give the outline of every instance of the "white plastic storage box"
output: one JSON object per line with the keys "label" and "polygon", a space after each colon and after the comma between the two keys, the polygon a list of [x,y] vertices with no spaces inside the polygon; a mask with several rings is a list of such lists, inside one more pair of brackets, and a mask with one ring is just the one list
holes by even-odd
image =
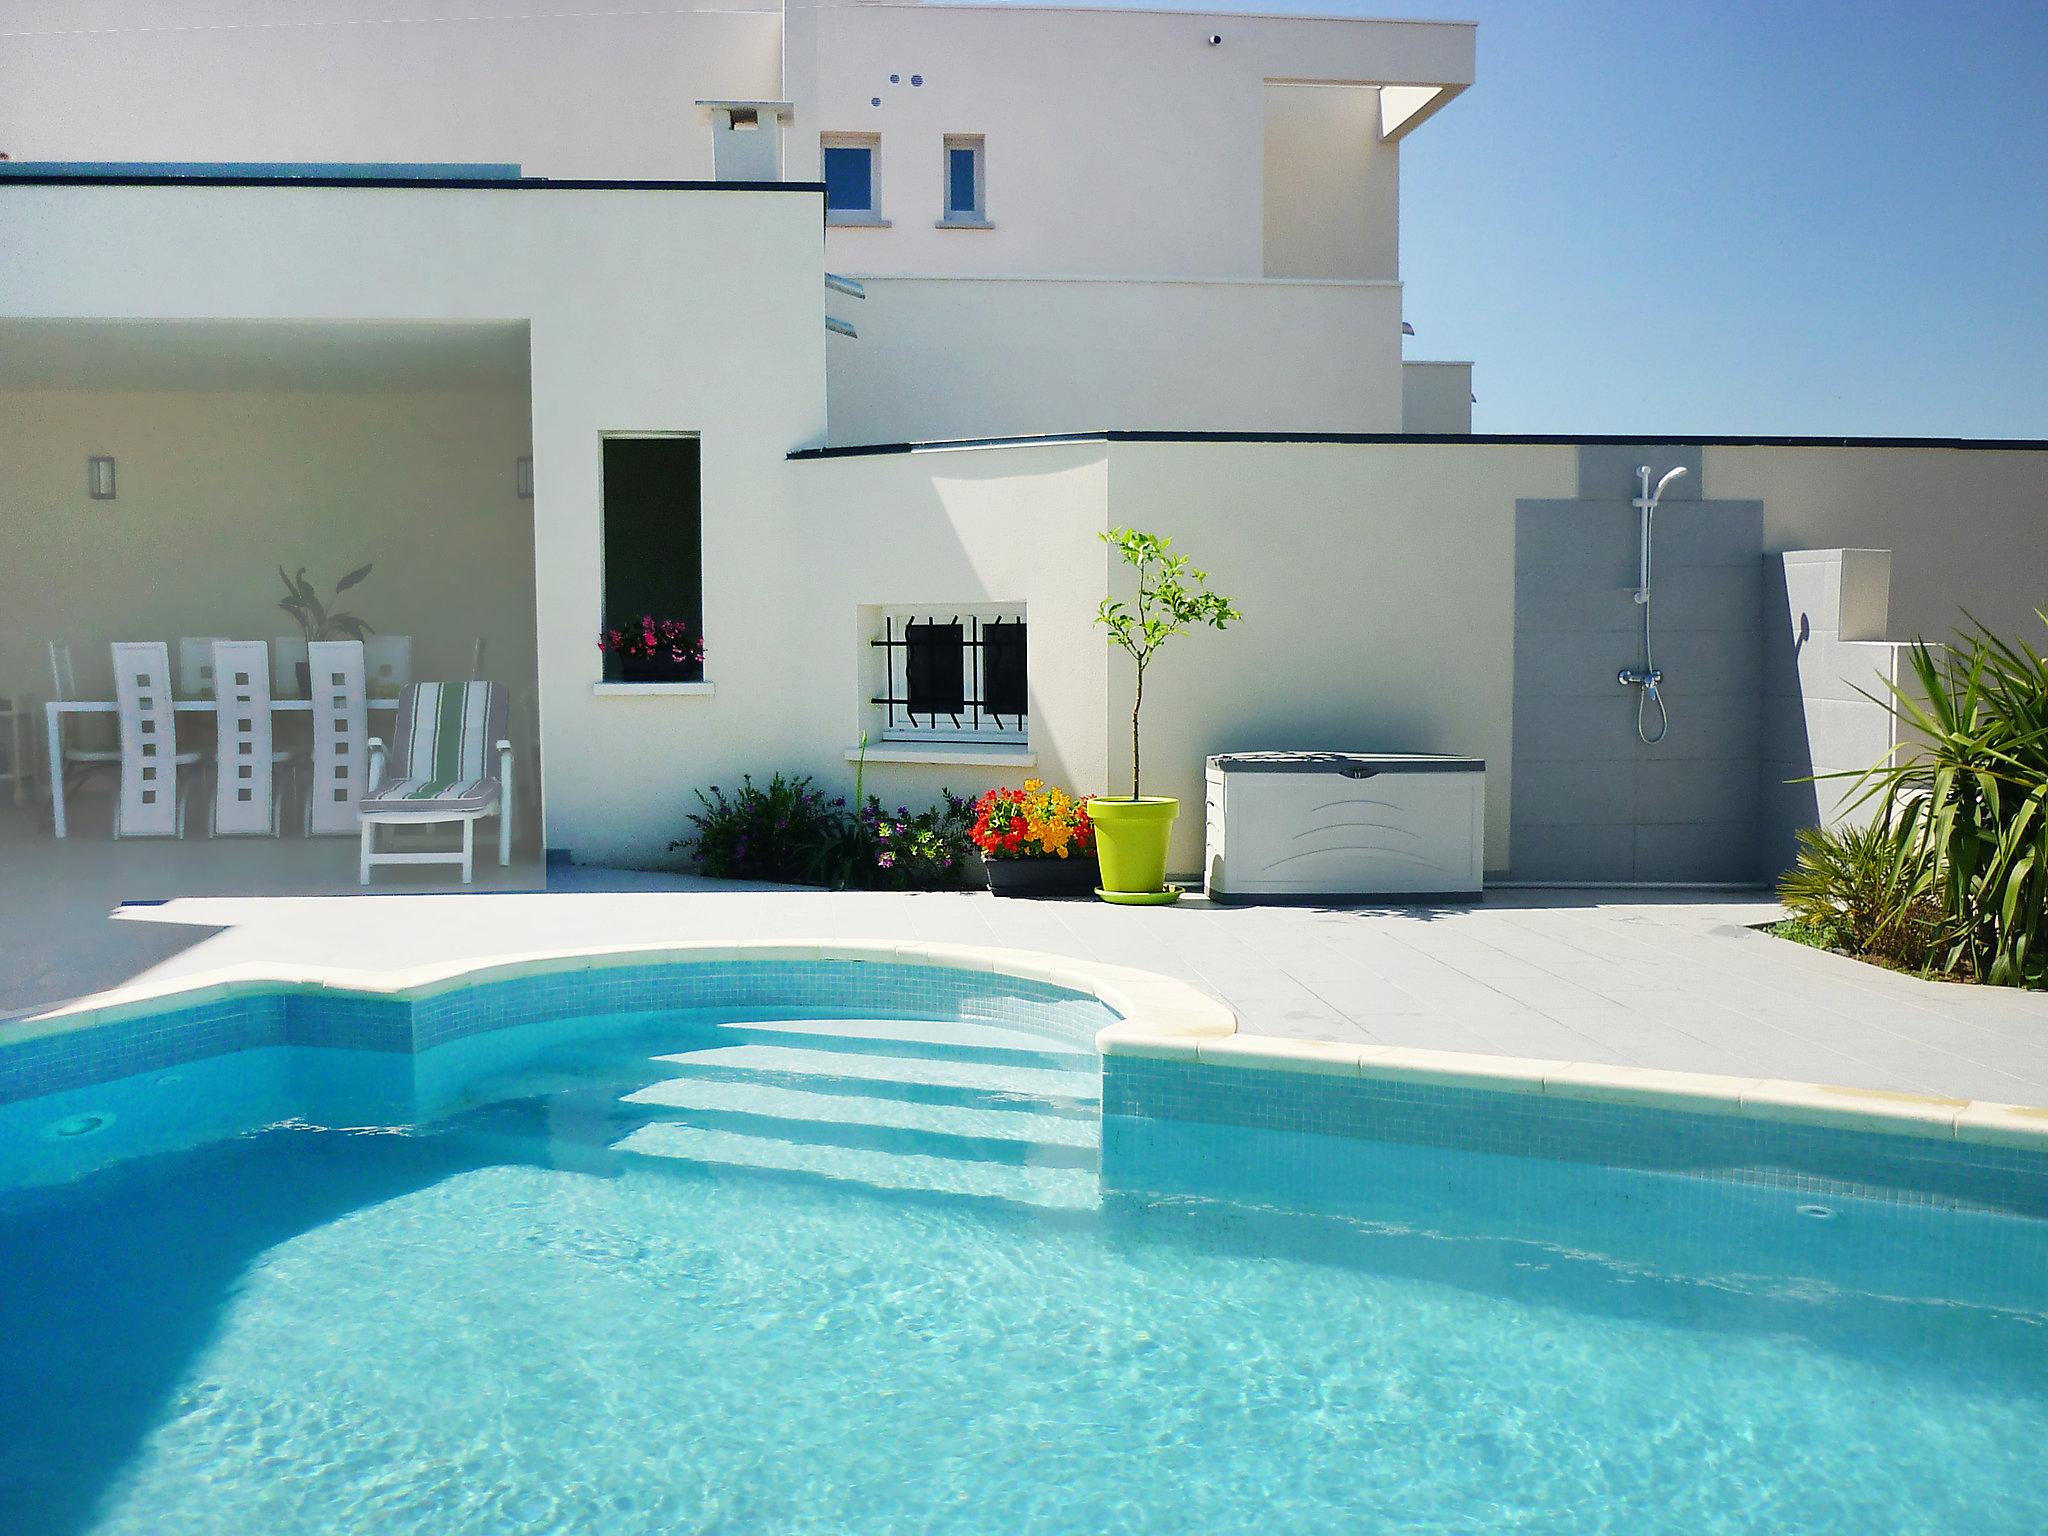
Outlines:
{"label": "white plastic storage box", "polygon": [[1206,888],[1219,901],[1348,901],[1385,897],[1478,899],[1483,887],[1484,761],[1473,757],[1264,751],[1209,757],[1206,778]]}

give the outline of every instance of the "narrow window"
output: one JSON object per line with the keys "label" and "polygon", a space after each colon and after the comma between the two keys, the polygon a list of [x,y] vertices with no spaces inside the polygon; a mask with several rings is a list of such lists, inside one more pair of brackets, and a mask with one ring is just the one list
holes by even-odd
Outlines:
{"label": "narrow window", "polygon": [[822,159],[828,219],[837,222],[876,222],[880,220],[878,164],[879,140],[871,136],[832,136],[823,140]]}
{"label": "narrow window", "polygon": [[[602,443],[602,507],[604,676],[607,681],[701,681],[704,673],[698,653],[703,637],[700,440],[694,436],[607,436]],[[656,644],[646,645],[650,620]]]}
{"label": "narrow window", "polygon": [[943,223],[983,223],[987,221],[986,210],[984,163],[984,140],[979,136],[955,136],[944,139],[945,197]]}

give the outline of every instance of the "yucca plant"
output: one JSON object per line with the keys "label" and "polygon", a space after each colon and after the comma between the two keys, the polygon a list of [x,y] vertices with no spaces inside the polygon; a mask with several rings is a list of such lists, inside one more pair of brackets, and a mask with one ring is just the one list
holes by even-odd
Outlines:
{"label": "yucca plant", "polygon": [[1925,969],[1936,952],[1942,930],[1942,913],[1922,878],[1926,863],[1912,818],[1902,825],[1888,826],[1875,820],[1863,826],[1812,827],[1799,830],[1796,864],[1779,879],[1779,896],[1810,943],[1816,935],[1829,946],[1911,969]]}
{"label": "yucca plant", "polygon": [[1875,803],[1879,821],[1909,839],[1922,858],[1914,880],[1943,910],[1946,931],[1936,958],[1940,968],[1999,985],[2048,987],[2048,661],[2023,642],[2009,644],[1969,617],[1969,627],[1939,652],[1917,640],[1908,651],[1915,690],[1886,680],[1892,716],[1922,741],[1866,772],[1856,804]]}
{"label": "yucca plant", "polygon": [[[316,590],[307,579],[305,568],[289,575],[279,566],[279,574],[288,595],[277,605],[293,617],[308,642],[338,639],[364,640],[373,631],[368,623],[352,613],[330,609],[320,601]],[[336,584],[331,602],[368,577],[373,566],[365,564],[345,574]]]}

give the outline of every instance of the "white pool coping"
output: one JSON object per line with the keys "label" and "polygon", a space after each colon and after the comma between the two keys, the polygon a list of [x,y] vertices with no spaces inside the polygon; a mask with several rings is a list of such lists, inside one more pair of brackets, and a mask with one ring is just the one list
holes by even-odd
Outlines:
{"label": "white pool coping", "polygon": [[334,991],[410,1001],[493,980],[645,964],[832,960],[945,967],[1034,981],[1093,996],[1122,1016],[1095,1036],[1102,1056],[1180,1062],[1204,1068],[1275,1071],[1465,1088],[1915,1137],[1930,1140],[2048,1152],[2048,1109],[1891,1090],[1612,1065],[1242,1034],[1230,1006],[1188,983],[1160,973],[1036,952],[949,943],[871,943],[720,940],[649,945],[586,946],[463,959],[393,971],[248,963],[111,990],[0,1027],[0,1048],[125,1019],[169,1005],[181,1007],[269,991]]}

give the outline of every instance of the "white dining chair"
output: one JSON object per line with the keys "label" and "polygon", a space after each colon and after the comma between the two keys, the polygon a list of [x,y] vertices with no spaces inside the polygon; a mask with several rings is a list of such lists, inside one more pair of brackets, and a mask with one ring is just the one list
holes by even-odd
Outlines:
{"label": "white dining chair", "polygon": [[111,647],[119,728],[121,781],[113,828],[115,837],[184,836],[187,779],[179,770],[199,764],[199,753],[178,751],[168,649],[164,642],[115,642]]}
{"label": "white dining chair", "polygon": [[209,835],[280,835],[284,797],[282,781],[288,781],[295,754],[274,746],[268,647],[261,641],[216,641],[212,663],[217,725]]}
{"label": "white dining chair", "polygon": [[412,679],[412,637],[403,635],[371,635],[364,643],[366,685],[370,698],[395,699]]}
{"label": "white dining chair", "polygon": [[[122,760],[118,747],[101,748],[67,745],[62,752],[62,764],[50,764],[53,783],[61,772],[66,790],[100,770],[117,768]],[[78,696],[70,646],[66,642],[50,641],[47,646],[53,702],[77,702]]]}
{"label": "white dining chair", "polygon": [[366,787],[368,738],[364,643],[357,641],[322,641],[308,646],[312,713],[312,756],[305,797],[305,831],[307,836],[357,835],[361,828],[357,805]]}
{"label": "white dining chair", "polygon": [[186,637],[178,640],[177,696],[188,699],[207,699],[214,697],[214,667],[213,646],[227,637]]}

